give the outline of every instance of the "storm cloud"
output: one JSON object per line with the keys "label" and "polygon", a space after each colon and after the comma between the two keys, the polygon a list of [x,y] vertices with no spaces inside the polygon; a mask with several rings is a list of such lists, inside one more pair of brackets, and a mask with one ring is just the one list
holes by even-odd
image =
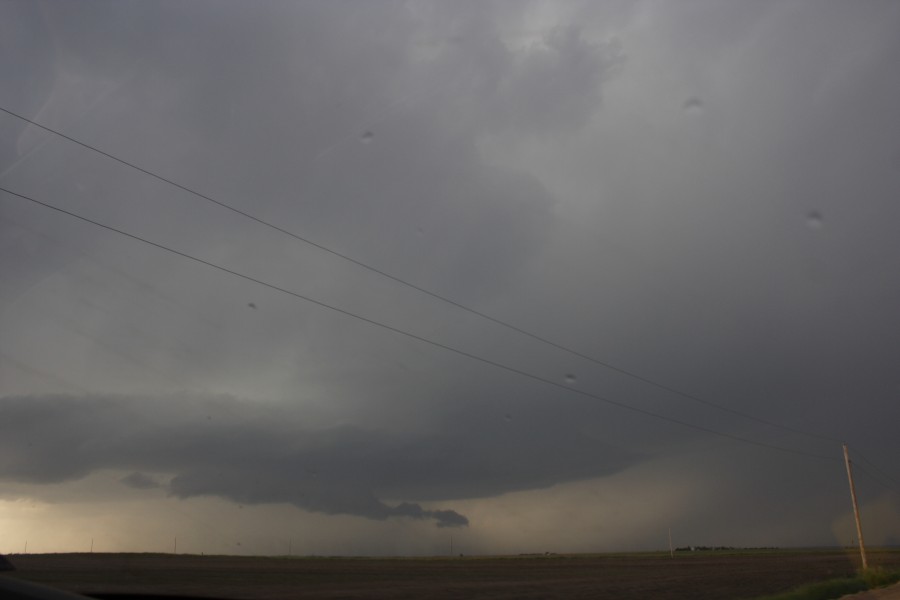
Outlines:
{"label": "storm cloud", "polygon": [[7,397],[0,412],[3,460],[0,478],[51,484],[80,478],[100,470],[135,470],[120,481],[138,490],[160,487],[159,479],[167,479],[166,490],[178,497],[214,495],[249,504],[287,502],[310,511],[383,519],[394,516],[436,520],[439,526],[467,525],[466,517],[451,510],[429,510],[408,501],[388,506],[380,497],[422,500],[482,497],[612,473],[632,463],[635,457],[582,434],[572,435],[570,427],[546,427],[539,438],[527,430],[510,425],[502,436],[473,436],[460,428],[429,435],[370,430],[349,426],[313,430],[304,425],[302,412],[291,408],[261,406],[227,397]]}
{"label": "storm cloud", "polygon": [[[900,7],[878,2],[362,2],[4,3],[0,16],[0,106],[310,241],[312,245],[0,112],[0,186],[296,294],[254,283],[0,192],[0,478],[17,536],[39,521],[18,512],[26,499],[77,512],[89,486],[102,481],[104,512],[121,519],[166,505],[251,507],[273,523],[314,524],[348,543],[335,552],[431,552],[416,526],[464,527],[473,552],[656,548],[659,531],[673,525],[685,544],[844,544],[850,531],[840,443],[850,443],[873,539],[897,540],[897,453],[900,257],[900,73]],[[119,546],[140,549],[144,530]]]}

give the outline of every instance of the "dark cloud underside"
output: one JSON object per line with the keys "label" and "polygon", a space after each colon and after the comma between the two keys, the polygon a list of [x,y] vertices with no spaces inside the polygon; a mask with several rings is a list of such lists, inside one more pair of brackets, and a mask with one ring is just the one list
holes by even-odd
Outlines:
{"label": "dark cloud underside", "polygon": [[[578,529],[621,526],[626,543],[653,548],[662,518],[702,540],[721,534],[766,545],[835,542],[847,510],[838,438],[879,468],[859,485],[880,536],[896,540],[900,519],[891,508],[898,413],[900,190],[900,6],[875,2],[379,2],[3,3],[0,17],[0,105],[334,251],[580,353],[573,354],[474,315],[89,151],[4,113],[0,115],[0,185],[437,344],[423,342],[207,267],[2,194],[0,206],[0,479],[12,486],[7,496],[76,501],[80,483],[113,472],[109,515],[129,515],[129,503],[223,501],[273,512],[283,503],[307,520],[345,516],[389,528],[402,539],[410,522],[464,527],[480,551],[509,550],[515,536],[540,530],[529,543],[545,544],[563,522],[593,506],[609,507]],[[630,376],[623,370],[686,393],[673,393]],[[372,536],[371,547],[387,553],[397,548]]]}

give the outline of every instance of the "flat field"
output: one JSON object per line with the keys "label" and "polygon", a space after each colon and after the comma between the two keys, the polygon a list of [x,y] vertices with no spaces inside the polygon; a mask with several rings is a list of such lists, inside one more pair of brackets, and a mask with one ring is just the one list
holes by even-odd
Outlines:
{"label": "flat field", "polygon": [[[7,575],[83,593],[112,592],[189,595],[216,598],[253,599],[354,599],[481,599],[560,598],[684,600],[752,598],[785,590],[800,584],[853,574],[858,564],[858,556],[851,551],[795,550],[791,551],[677,552],[675,559],[660,553],[438,558],[394,558],[247,557],[150,554],[34,554],[9,556],[17,571]],[[869,564],[900,568],[900,550],[870,551]]]}

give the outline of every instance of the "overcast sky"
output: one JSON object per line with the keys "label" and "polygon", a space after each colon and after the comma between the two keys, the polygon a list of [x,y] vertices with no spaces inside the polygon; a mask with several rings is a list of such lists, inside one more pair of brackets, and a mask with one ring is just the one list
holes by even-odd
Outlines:
{"label": "overcast sky", "polygon": [[453,549],[470,554],[662,549],[670,526],[676,545],[794,546],[847,544],[855,536],[840,443],[851,445],[868,543],[900,545],[900,68],[900,3],[889,1],[357,2],[1,2],[0,7],[0,107],[245,213],[255,221],[15,117],[0,112],[0,186],[248,277],[239,277],[0,191],[0,552],[86,551],[161,551],[210,552],[278,554],[440,554]]}

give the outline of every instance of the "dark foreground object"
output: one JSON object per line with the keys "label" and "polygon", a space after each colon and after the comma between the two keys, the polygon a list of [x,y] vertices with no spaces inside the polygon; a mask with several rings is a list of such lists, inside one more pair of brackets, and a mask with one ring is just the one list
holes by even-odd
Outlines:
{"label": "dark foreground object", "polygon": [[[858,557],[849,551],[776,551],[737,553],[680,553],[673,559],[666,554],[600,555],[556,555],[540,557],[366,559],[362,558],[282,558],[139,554],[60,554],[11,556],[17,570],[1,577],[14,577],[86,594],[106,594],[107,599],[119,594],[160,594],[239,599],[350,598],[395,599],[464,599],[561,598],[682,600],[687,599],[739,599],[774,593],[805,583],[854,574]],[[871,552],[870,564],[900,568],[900,551]]]}
{"label": "dark foreground object", "polygon": [[14,565],[4,556],[0,554],[0,571],[11,571],[15,570]]}

